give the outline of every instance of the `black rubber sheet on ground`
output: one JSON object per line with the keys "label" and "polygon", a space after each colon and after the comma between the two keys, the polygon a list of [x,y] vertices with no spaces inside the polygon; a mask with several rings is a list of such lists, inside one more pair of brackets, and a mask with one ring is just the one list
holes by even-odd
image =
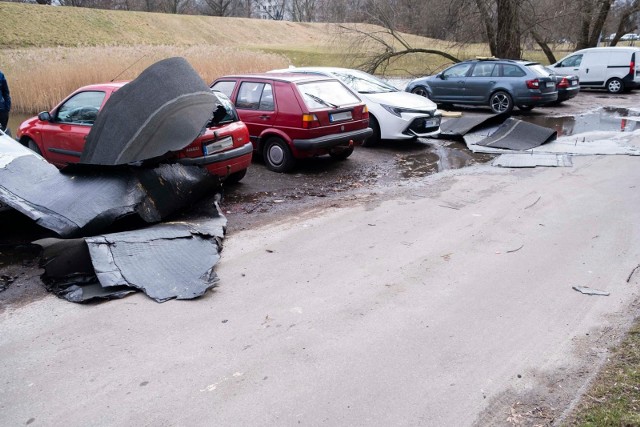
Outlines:
{"label": "black rubber sheet on ground", "polygon": [[226,226],[226,219],[217,207],[217,217],[159,224],[143,229],[70,240],[46,239],[34,242],[43,248],[42,266],[46,270],[42,277],[48,288],[59,296],[73,302],[86,302],[98,299],[120,298],[132,292],[142,291],[160,303],[172,299],[190,299],[198,297],[217,284],[218,278],[213,269],[219,259]]}
{"label": "black rubber sheet on ground", "polygon": [[512,118],[508,118],[498,128],[494,133],[475,144],[478,145],[495,148],[499,148],[522,151],[537,147],[556,138],[558,133],[555,130]]}
{"label": "black rubber sheet on ground", "polygon": [[218,100],[198,74],[184,58],[168,58],[154,64],[141,73],[139,77],[122,87],[109,98],[100,112],[88,136],[80,161],[85,164],[102,165],[118,165],[136,162],[158,157],[172,151],[177,151],[189,145],[199,134],[211,118],[214,109]]}
{"label": "black rubber sheet on ground", "polygon": [[32,151],[11,139],[0,141],[0,186],[0,202],[14,208],[35,221],[39,225],[52,231],[63,237],[87,236],[102,231],[117,220],[130,215],[136,215],[148,224],[158,222],[207,195],[220,190],[219,180],[200,167],[175,164],[161,164],[153,168],[120,167],[116,168],[84,168],[82,172],[73,175],[63,174],[54,166],[48,163]]}
{"label": "black rubber sheet on ground", "polygon": [[496,114],[494,115],[467,115],[457,118],[445,120],[441,125],[441,134],[444,136],[454,136],[461,137],[475,129],[481,127],[486,127],[496,125],[502,123],[508,116],[501,114]]}

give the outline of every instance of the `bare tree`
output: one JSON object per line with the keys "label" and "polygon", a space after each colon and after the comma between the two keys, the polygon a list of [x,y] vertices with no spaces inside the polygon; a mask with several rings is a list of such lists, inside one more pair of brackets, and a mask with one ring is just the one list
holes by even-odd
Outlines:
{"label": "bare tree", "polygon": [[615,13],[618,22],[616,28],[615,35],[609,44],[612,46],[616,46],[624,34],[629,33],[637,29],[640,12],[640,0],[633,0],[631,1],[625,1],[616,8]]}
{"label": "bare tree", "polygon": [[580,49],[597,46],[598,42],[600,38],[609,12],[615,0],[580,0],[580,25],[578,41],[575,49]]}
{"label": "bare tree", "polygon": [[289,5],[289,12],[292,20],[298,22],[312,22],[316,20],[317,0],[290,0]]}

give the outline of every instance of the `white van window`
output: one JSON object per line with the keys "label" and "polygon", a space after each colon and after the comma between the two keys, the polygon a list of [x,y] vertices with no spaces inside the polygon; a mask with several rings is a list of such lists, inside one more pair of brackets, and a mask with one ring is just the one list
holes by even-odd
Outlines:
{"label": "white van window", "polygon": [[574,55],[569,57],[562,61],[559,65],[561,67],[577,67],[581,64],[583,55],[579,54],[581,55]]}

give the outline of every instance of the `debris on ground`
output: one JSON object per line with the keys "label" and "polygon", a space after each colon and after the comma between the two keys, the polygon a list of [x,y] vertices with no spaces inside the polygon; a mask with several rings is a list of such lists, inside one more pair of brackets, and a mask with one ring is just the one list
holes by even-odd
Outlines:
{"label": "debris on ground", "polygon": [[574,286],[571,288],[583,294],[589,295],[608,296],[610,295],[610,293],[605,291],[594,289],[588,287],[582,286]]}

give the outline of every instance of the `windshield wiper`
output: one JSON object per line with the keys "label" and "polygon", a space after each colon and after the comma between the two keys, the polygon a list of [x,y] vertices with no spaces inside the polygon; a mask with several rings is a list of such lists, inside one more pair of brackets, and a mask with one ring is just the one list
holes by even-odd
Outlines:
{"label": "windshield wiper", "polygon": [[331,107],[335,109],[339,108],[339,106],[326,101],[316,96],[309,93],[305,93],[305,94],[315,101],[324,105]]}

